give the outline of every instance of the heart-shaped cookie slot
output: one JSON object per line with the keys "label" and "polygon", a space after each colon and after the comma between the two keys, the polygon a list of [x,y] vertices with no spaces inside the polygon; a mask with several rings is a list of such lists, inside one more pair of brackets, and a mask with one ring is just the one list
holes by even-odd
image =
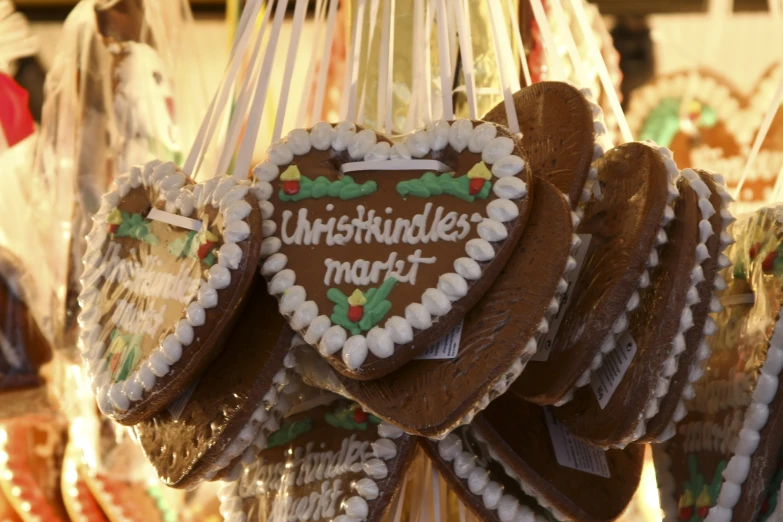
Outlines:
{"label": "heart-shaped cookie slot", "polygon": [[264,238],[262,273],[269,278],[269,291],[280,298],[280,309],[295,330],[320,351],[339,372],[356,379],[375,379],[401,366],[453,328],[494,281],[521,236],[530,211],[531,177],[524,154],[507,130],[495,124],[462,120],[438,122],[394,145],[370,129],[358,129],[352,124],[317,124],[312,130],[293,130],[283,142],[270,147],[269,160],[253,169],[263,188]]}
{"label": "heart-shaped cookie slot", "polygon": [[[537,348],[542,335],[549,329],[549,319],[556,314],[560,303],[559,297],[569,287],[563,276],[575,269],[575,261],[571,256],[579,238],[573,234],[574,216],[565,197],[550,183],[543,180],[537,183],[531,214],[523,236],[502,272],[487,292],[467,314],[458,335],[457,356],[448,360],[414,360],[387,376],[370,381],[360,381],[338,376],[343,392],[387,421],[401,427],[407,432],[429,437],[441,437],[457,425],[467,422],[518,377]],[[333,386],[334,375],[297,357],[298,369],[309,380],[323,386]]]}
{"label": "heart-shaped cookie slot", "polygon": [[324,520],[380,522],[391,504],[414,454],[417,442],[415,438],[363,411],[357,404],[321,391],[297,403],[282,422],[281,428],[267,437],[267,446],[254,461],[247,463],[237,480],[224,486],[220,492],[223,513],[227,520],[241,519],[250,522],[263,522],[274,519],[273,513],[294,513],[302,520]]}
{"label": "heart-shaped cookie slot", "polygon": [[[522,145],[529,158],[533,174],[547,179],[569,197],[573,209],[590,197],[592,185],[598,174],[590,164],[603,155],[603,140],[606,134],[602,111],[585,93],[566,83],[560,82],[540,82],[514,93],[513,98],[522,135]],[[507,125],[506,107],[502,102],[485,115],[484,120]]]}
{"label": "heart-shaped cookie slot", "polygon": [[248,291],[260,256],[261,216],[257,196],[259,189],[246,181],[239,182],[232,178],[217,178],[195,185],[172,163],[151,162],[116,179],[94,217],[84,261],[83,288],[80,298],[80,349],[90,374],[100,410],[122,423],[133,424],[159,411],[184,390],[222,348],[222,339],[230,327]]}
{"label": "heart-shaped cookie slot", "polygon": [[[644,458],[644,446],[635,445],[623,450],[602,451],[575,440],[557,424],[552,425],[552,416],[541,407],[504,395],[490,405],[471,425],[459,429],[441,441],[428,441],[422,444],[443,476],[480,519],[500,522],[510,520],[539,520],[577,520],[581,522],[609,522],[618,518],[634,496],[640,480]],[[576,460],[575,453],[585,458]]]}

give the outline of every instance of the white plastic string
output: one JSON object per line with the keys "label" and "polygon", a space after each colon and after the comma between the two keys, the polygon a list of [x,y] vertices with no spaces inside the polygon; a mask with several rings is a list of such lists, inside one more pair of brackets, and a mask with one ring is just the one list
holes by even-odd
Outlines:
{"label": "white plastic string", "polygon": [[768,4],[769,10],[773,17],[777,19],[781,17],[781,8],[782,6],[780,0],[768,0]]}
{"label": "white plastic string", "polygon": [[389,134],[393,133],[392,126],[393,63],[394,43],[394,6],[395,0],[384,0],[381,39],[379,61],[378,89],[376,123],[385,133]]}
{"label": "white plastic string", "polygon": [[448,20],[444,0],[435,0],[437,11],[438,47],[442,103],[442,118],[448,120],[452,120],[454,116],[452,93],[453,86],[449,45],[447,32],[449,31]]}
{"label": "white plastic string", "polygon": [[564,81],[566,77],[564,65],[560,55],[545,11],[542,4],[541,0],[530,0],[533,14],[541,32],[548,63],[550,65],[553,79]]}
{"label": "white plastic string", "polygon": [[580,0],[570,0],[574,12],[581,30],[584,36],[591,54],[598,67],[598,72],[603,88],[616,119],[622,135],[622,142],[628,142],[633,141],[633,137],[620,103],[620,101],[610,76],[605,62],[594,36],[582,4]]}
{"label": "white plastic string", "polygon": [[563,32],[566,39],[566,45],[569,57],[574,67],[576,76],[581,87],[588,87],[587,82],[586,68],[578,49],[572,33],[568,26],[568,21],[566,17],[560,0],[550,0],[549,4],[559,24],[566,29]]}
{"label": "white plastic string", "polygon": [[440,488],[438,472],[433,465],[431,468],[432,494],[432,506],[434,514],[434,522],[440,522],[441,519],[440,514],[441,509],[440,496]]}
{"label": "white plastic string", "polygon": [[771,103],[757,134],[750,153],[737,186],[734,191],[734,199],[739,201],[742,189],[753,166],[755,160],[764,141],[780,105],[783,100],[783,76],[771,101]]}
{"label": "white plastic string", "polygon": [[341,108],[341,120],[354,121],[356,117],[357,97],[359,66],[364,19],[364,11],[367,0],[357,0],[356,16],[354,20],[354,29],[348,53],[348,61],[346,69],[346,76],[344,84],[343,93],[348,93],[347,97],[343,98],[343,102]]}
{"label": "white plastic string", "polygon": [[[267,24],[270,17],[271,9],[265,9],[261,26],[256,36],[256,40],[240,95],[237,100],[233,117],[220,155],[215,174],[219,175],[228,171],[231,159],[236,151],[238,140],[245,122],[245,115],[248,107],[253,97],[260,74],[261,64],[258,58],[264,37]],[[235,172],[241,176],[243,174]]]}
{"label": "white plastic string", "polygon": [[[501,31],[505,32],[505,26],[503,22],[502,13],[499,12],[500,6],[495,0],[487,0],[487,4],[489,8],[497,64],[500,74],[501,90],[502,90],[508,123],[508,127],[514,135],[518,134],[520,131],[516,109],[513,100],[513,94],[511,90],[509,78],[509,68],[505,65],[506,53],[504,52],[503,41]],[[507,38],[505,49],[508,49]]]}
{"label": "white plastic string", "polygon": [[314,84],[313,79],[315,72],[315,64],[317,63],[318,51],[322,38],[322,34],[326,9],[326,0],[317,0],[315,9],[314,20],[314,35],[310,51],[308,67],[304,83],[303,97],[299,107],[295,124],[296,128],[301,128],[306,126],[306,121]]}
{"label": "white plastic string", "polygon": [[[368,49],[365,64],[365,72],[369,67],[369,61],[376,29],[379,3],[379,0],[370,0],[370,17],[369,15],[370,24],[367,38],[366,49]],[[366,99],[366,95],[368,87],[368,83],[366,77],[367,72],[365,74],[365,80],[362,85],[359,101],[359,106],[357,116],[355,122],[361,125],[364,123],[364,111]],[[380,125],[379,121],[376,125]],[[380,85],[378,87],[380,90]]]}
{"label": "white plastic string", "polygon": [[[526,53],[522,39],[518,16],[511,16],[513,33],[514,33],[514,39],[519,55],[522,70],[526,85],[528,86],[532,85],[532,80],[527,59]],[[507,7],[510,13],[514,13],[516,8],[513,0],[507,0]]]}
{"label": "white plastic string", "polygon": [[290,38],[280,96],[273,134],[271,142],[276,143],[281,137],[283,128],[290,89],[290,85],[296,58],[297,51],[301,40],[302,27],[306,13],[308,2],[307,0],[296,0],[294,14],[294,20]]}
{"label": "white plastic string", "polygon": [[312,114],[315,120],[320,120],[322,115],[324,101],[326,90],[326,85],[327,75],[331,58],[334,33],[337,16],[337,8],[339,4],[339,0],[330,0],[327,21],[327,29],[324,43],[323,52],[319,66],[319,71],[318,80]]}
{"label": "white plastic string", "polygon": [[259,81],[251,108],[246,129],[234,167],[234,171],[239,176],[246,174],[249,170],[255,148],[262,116],[266,101],[273,63],[275,58],[277,45],[281,28],[289,0],[279,0],[275,10],[273,25],[265,52]]}
{"label": "white plastic string", "polygon": [[433,0],[429,0],[423,3],[425,24],[424,25],[424,53],[425,57],[423,74],[424,82],[424,88],[420,91],[424,96],[423,106],[419,107],[424,109],[423,114],[423,119],[425,124],[429,124],[432,120],[433,116],[432,107],[432,79],[431,75],[432,67],[431,47],[432,35],[432,27],[434,23],[434,10],[431,5]]}
{"label": "white plastic string", "polygon": [[463,503],[460,499],[458,502],[458,509],[460,520],[460,522],[466,522],[466,519],[465,508]]}
{"label": "white plastic string", "polygon": [[473,62],[472,41],[469,22],[466,19],[467,15],[464,2],[458,0],[453,2],[457,24],[458,38],[462,63],[462,70],[464,78],[470,118],[474,120],[478,119],[478,113]]}
{"label": "white plastic string", "polygon": [[[418,116],[420,103],[419,94],[423,89],[420,85],[424,82],[423,75],[423,53],[414,51],[411,64],[412,68],[411,75],[412,79],[411,86],[410,102],[405,124],[405,131],[409,131],[419,124],[419,120]],[[425,45],[423,41],[424,12],[423,7],[424,0],[414,0],[413,7],[413,49],[422,49]]]}
{"label": "white plastic string", "polygon": [[262,4],[262,0],[249,0],[240,18],[237,33],[238,37],[235,41],[229,56],[229,62],[222,81],[212,100],[183,167],[184,172],[195,178],[206,147],[203,145],[210,142],[217,126],[231,91],[243,57],[253,31],[253,22],[256,20]]}

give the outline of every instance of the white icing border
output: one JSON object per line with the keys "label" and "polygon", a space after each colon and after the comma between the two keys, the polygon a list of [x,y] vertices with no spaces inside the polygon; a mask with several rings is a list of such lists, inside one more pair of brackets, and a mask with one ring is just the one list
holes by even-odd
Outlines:
{"label": "white icing border", "polygon": [[[253,209],[244,199],[250,191],[257,197],[262,190],[248,180],[239,181],[230,177],[218,177],[196,185],[187,185],[186,176],[173,162],[162,163],[154,159],[142,166],[136,166],[113,181],[107,193],[102,196],[101,206],[92,219],[93,225],[88,235],[81,280],[83,288],[78,299],[81,310],[78,320],[81,329],[78,345],[82,358],[89,370],[98,406],[103,413],[109,415],[127,411],[131,405],[153,391],[157,380],[169,373],[171,367],[181,359],[183,350],[194,341],[194,329],[203,325],[206,309],[218,305],[218,291],[230,285],[231,272],[236,270],[243,256],[242,251],[236,244],[246,240],[251,234],[246,218]],[[218,208],[223,220],[223,244],[218,253],[218,261],[209,269],[206,281],[202,280],[196,296],[187,306],[185,315],[176,325],[174,331],[165,337],[158,348],[153,350],[124,381],[113,383],[107,371],[95,376],[96,364],[101,361],[105,347],[99,337],[101,329],[100,289],[94,284],[101,275],[102,250],[109,237],[106,227],[107,216],[131,190],[141,187],[157,193],[157,201],[165,200],[165,211],[188,217],[197,209],[209,205]]]}
{"label": "white icing border", "polygon": [[653,246],[648,258],[647,265],[640,278],[636,288],[632,293],[626,305],[625,311],[620,314],[606,338],[601,343],[600,348],[594,356],[589,366],[582,374],[574,385],[555,405],[559,407],[571,401],[576,390],[589,384],[593,374],[601,367],[606,355],[614,349],[619,338],[628,328],[628,314],[636,309],[640,302],[639,290],[646,289],[650,285],[649,269],[658,265],[658,249],[668,241],[665,230],[674,217],[673,203],[679,198],[679,192],[676,185],[680,172],[672,157],[671,151],[664,147],[659,147],[652,142],[646,142],[646,144],[656,150],[663,160],[666,168],[668,196],[661,223]]}
{"label": "white icing border", "polygon": [[663,522],[679,522],[679,510],[676,498],[676,491],[675,480],[671,471],[671,459],[666,450],[668,444],[652,444],[651,447],[655,472],[659,493],[660,504],[663,517]]}
{"label": "white icing border", "polygon": [[[303,333],[304,339],[326,357],[341,351],[343,363],[351,370],[359,370],[370,352],[380,358],[388,358],[395,352],[395,345],[404,345],[412,341],[416,330],[427,330],[440,317],[449,313],[453,304],[468,293],[469,282],[481,278],[482,263],[489,263],[498,254],[495,244],[506,240],[489,233],[518,218],[518,207],[511,200],[527,197],[527,185],[518,175],[527,166],[524,159],[506,151],[510,138],[497,135],[498,125],[488,122],[482,123],[473,128],[472,120],[460,119],[450,123],[444,120],[434,122],[408,136],[404,142],[393,144],[378,142],[376,132],[366,128],[357,133],[355,124],[343,122],[334,125],[324,122],[317,123],[309,132],[303,129],[295,129],[282,141],[272,145],[268,152],[268,160],[253,168],[253,175],[264,188],[260,197],[265,221],[273,215],[274,207],[269,201],[273,192],[271,184],[280,174],[279,167],[291,164],[295,155],[304,155],[312,149],[347,151],[354,160],[376,160],[421,158],[433,150],[439,150],[449,145],[459,153],[466,148],[481,155],[496,180],[492,190],[498,198],[487,203],[487,217],[483,221],[484,227],[477,227],[480,236],[466,243],[466,256],[454,261],[455,272],[440,275],[438,287],[424,290],[421,303],[411,303],[406,308],[405,317],[395,316],[387,318],[384,326],[375,326],[365,335],[350,336],[342,326],[332,324],[329,315],[320,315],[316,302],[308,301],[305,289],[295,284],[296,274],[286,267],[287,256],[279,252],[282,244],[276,235],[264,240],[262,273],[270,282],[270,293],[278,297],[282,314],[288,318],[292,328]],[[269,228],[275,234],[273,221]]]}
{"label": "white icing border", "polygon": [[[489,479],[490,472],[485,468],[477,464],[478,456],[468,449],[463,449],[462,440],[456,435],[452,433],[437,443],[438,455],[447,463],[453,463],[454,473],[456,477],[465,481],[466,490],[476,497],[480,496],[485,508],[491,511],[497,511],[497,515],[501,522],[547,522],[546,518],[533,512],[526,506],[520,503],[513,495],[503,495],[503,486],[499,483]],[[524,493],[535,500],[542,508],[550,510],[555,518],[559,520],[568,520],[556,508],[519,477],[497,454],[493,449],[480,435],[476,430],[469,426],[463,429],[470,430],[471,435],[488,449],[491,458],[500,464],[508,476],[518,483]]]}
{"label": "white icing border", "polygon": [[591,89],[583,87],[580,91],[588,103],[591,109],[593,117],[594,133],[594,143],[592,159],[587,178],[578,203],[576,211],[581,220],[584,216],[584,206],[593,198],[600,201],[603,197],[598,179],[598,173],[597,168],[593,163],[603,157],[605,150],[612,148],[611,137],[610,139],[605,122],[602,108],[596,103],[593,95]]}

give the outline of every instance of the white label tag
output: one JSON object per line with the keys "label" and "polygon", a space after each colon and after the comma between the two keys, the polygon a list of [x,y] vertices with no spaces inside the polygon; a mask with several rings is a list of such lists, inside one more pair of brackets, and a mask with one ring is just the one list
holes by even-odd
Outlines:
{"label": "white label tag", "polygon": [[549,408],[544,408],[548,428],[558,464],[565,467],[608,478],[610,474],[606,457],[604,450],[572,437],[565,427],[560,424],[554,417]]}
{"label": "white label tag", "polygon": [[195,382],[184,392],[170,404],[167,410],[174,420],[179,420],[184,410],[197,386],[200,380],[200,379]]}
{"label": "white label tag", "polygon": [[457,357],[459,350],[463,322],[460,322],[457,326],[452,329],[448,334],[435,344],[429,347],[426,351],[415,358],[417,360],[433,360],[452,359]]}
{"label": "white label tag", "polygon": [[194,231],[200,230],[202,223],[201,221],[183,216],[166,212],[156,208],[152,208],[147,216],[147,219],[154,220],[183,228]]}
{"label": "white label tag", "polygon": [[567,283],[567,289],[561,298],[559,308],[557,313],[554,317],[548,318],[549,326],[547,334],[539,341],[537,351],[531,360],[538,361],[546,361],[549,357],[561,322],[569,303],[573,292],[573,288],[578,278],[592,238],[592,234],[579,234],[581,241],[580,245],[573,256],[576,262],[575,268],[568,274],[564,278]]}
{"label": "white label tag", "polygon": [[373,160],[350,162],[343,163],[340,168],[342,173],[376,170],[387,170],[391,171],[410,170],[429,170],[439,172],[447,172],[451,170],[449,166],[437,160],[405,159],[390,159],[388,160]]}
{"label": "white label tag", "polygon": [[637,350],[637,346],[629,331],[625,331],[620,337],[617,342],[615,349],[610,352],[604,359],[600,368],[595,371],[591,379],[591,386],[598,401],[602,409],[605,408],[629,367],[634,356]]}

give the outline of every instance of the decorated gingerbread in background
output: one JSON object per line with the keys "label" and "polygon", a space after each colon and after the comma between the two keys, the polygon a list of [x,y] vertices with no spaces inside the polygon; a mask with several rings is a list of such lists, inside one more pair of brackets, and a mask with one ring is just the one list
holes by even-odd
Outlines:
{"label": "decorated gingerbread in background", "polygon": [[341,373],[357,379],[377,378],[399,367],[450,331],[477,301],[499,273],[522,234],[530,211],[533,190],[529,167],[519,144],[502,126],[459,119],[453,122],[438,121],[395,144],[371,130],[348,123],[320,123],[309,130],[293,130],[284,141],[269,148],[269,159],[253,170],[263,190],[262,207],[264,233],[262,274],[269,280],[269,291],[280,299],[280,309],[291,325]]}

